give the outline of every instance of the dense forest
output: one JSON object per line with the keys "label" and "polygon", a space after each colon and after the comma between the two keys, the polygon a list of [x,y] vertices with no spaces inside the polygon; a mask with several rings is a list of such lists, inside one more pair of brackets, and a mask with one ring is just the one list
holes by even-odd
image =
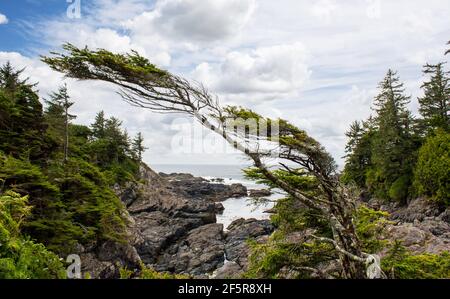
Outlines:
{"label": "dense forest", "polygon": [[418,99],[421,118],[414,118],[406,106],[410,101],[396,72],[389,70],[386,76],[379,85],[379,92],[374,101],[373,107],[374,115],[367,120],[354,122],[347,133],[349,140],[346,149],[347,153],[345,169],[342,178],[345,183],[354,183],[359,187],[367,190],[369,194],[381,198],[405,203],[412,198],[419,196],[425,196],[444,205],[449,205],[450,192],[449,183],[450,171],[448,154],[450,145],[449,132],[450,128],[449,117],[450,77],[443,62],[435,65],[425,65],[423,72],[428,78],[422,85],[424,95]]}
{"label": "dense forest", "polygon": [[[129,102],[162,111],[177,111],[193,115],[238,148],[254,162],[254,167],[245,170],[246,177],[284,191],[288,194],[276,204],[276,212],[271,219],[276,229],[265,244],[249,241],[252,250],[250,267],[244,276],[251,278],[275,278],[288,267],[297,271],[296,278],[366,278],[365,265],[371,253],[388,251],[382,261],[383,277],[404,278],[450,278],[450,257],[448,253],[414,255],[403,248],[401,243],[378,239],[383,228],[389,222],[387,212],[370,208],[363,203],[371,198],[406,206],[412,199],[423,197],[445,209],[450,205],[450,128],[449,117],[450,77],[443,63],[424,65],[423,97],[418,98],[420,117],[414,117],[407,107],[410,100],[396,71],[390,70],[379,85],[379,92],[373,103],[373,115],[367,120],[354,122],[349,129],[345,169],[339,173],[333,159],[318,142],[286,120],[277,120],[281,126],[278,139],[281,149],[280,157],[296,165],[269,170],[263,162],[268,153],[250,151],[230,136],[220,122],[226,116],[261,119],[269,123],[275,121],[241,107],[221,107],[213,101],[207,91],[156,67],[135,52],[126,55],[114,54],[104,50],[94,51],[65,45],[68,54],[42,59],[53,68],[77,79],[109,81],[124,88],[123,98]],[[80,244],[86,247],[104,241],[127,242],[127,225],[126,208],[113,191],[113,186],[140,180],[138,173],[144,147],[142,133],[131,139],[118,119],[99,112],[90,126],[77,125],[71,110],[73,103],[68,88],[63,85],[46,99],[39,99],[35,84],[21,78],[23,70],[17,70],[8,63],[0,68],[0,215],[0,278],[65,278],[64,257]],[[337,260],[338,269],[328,272],[320,266]],[[303,236],[295,242],[286,242],[294,232]]]}
{"label": "dense forest", "polygon": [[122,127],[121,121],[113,117],[107,118],[103,112],[99,112],[91,126],[78,125],[72,122],[76,117],[69,112],[72,104],[67,88],[63,86],[53,93],[45,100],[40,99],[35,89],[36,85],[20,79],[23,70],[16,70],[8,63],[0,68],[0,212],[2,216],[0,220],[0,278],[42,278],[65,277],[65,267],[58,257],[65,257],[78,244],[86,246],[102,240],[112,240],[124,242],[127,220],[124,216],[124,207],[112,190],[113,185],[137,179],[137,172],[144,149],[142,133],[131,139]]}

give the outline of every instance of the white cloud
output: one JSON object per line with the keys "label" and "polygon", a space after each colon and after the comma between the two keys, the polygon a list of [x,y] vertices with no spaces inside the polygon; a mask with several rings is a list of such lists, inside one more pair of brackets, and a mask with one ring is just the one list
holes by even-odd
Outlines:
{"label": "white cloud", "polygon": [[321,21],[330,22],[333,15],[336,11],[338,8],[338,6],[335,0],[320,0],[315,3],[310,9],[311,14],[316,17]]}
{"label": "white cloud", "polygon": [[300,88],[308,78],[310,74],[307,65],[307,54],[304,46],[300,43],[279,45],[274,46],[257,48],[250,51],[235,51],[228,53],[223,62],[216,64],[202,63],[197,66],[193,72],[193,77],[202,82],[204,82],[214,90],[223,93],[276,93],[280,94],[293,92]]}
{"label": "white cloud", "polygon": [[223,39],[231,36],[239,32],[248,21],[255,8],[255,0],[216,0],[212,1],[180,0],[171,1],[165,0],[161,0],[156,2],[155,8],[151,11],[142,13],[142,14],[124,23],[124,25],[138,35],[158,32],[163,35],[185,41],[211,42]]}
{"label": "white cloud", "polygon": [[8,19],[4,14],[0,13],[0,25],[3,24],[7,24],[9,20]]}

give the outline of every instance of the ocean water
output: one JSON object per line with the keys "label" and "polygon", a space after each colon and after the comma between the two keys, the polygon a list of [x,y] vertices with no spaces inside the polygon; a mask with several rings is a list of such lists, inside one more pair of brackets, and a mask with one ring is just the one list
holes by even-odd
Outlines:
{"label": "ocean water", "polygon": [[[258,184],[252,181],[248,180],[244,177],[241,169],[247,166],[237,165],[190,165],[186,164],[180,165],[161,165],[152,165],[153,169],[158,172],[169,173],[190,173],[196,176],[202,177],[209,180],[216,178],[221,178],[225,180],[222,183],[226,184],[241,183],[249,189],[265,189],[266,186]],[[249,197],[243,197],[241,198],[231,198],[222,202],[224,209],[223,213],[217,216],[217,222],[223,224],[225,229],[228,227],[231,222],[237,219],[242,218],[268,219],[271,215],[264,212],[274,207],[274,202],[269,202],[262,204],[255,205]],[[268,198],[273,201],[283,197],[283,194],[276,192]]]}

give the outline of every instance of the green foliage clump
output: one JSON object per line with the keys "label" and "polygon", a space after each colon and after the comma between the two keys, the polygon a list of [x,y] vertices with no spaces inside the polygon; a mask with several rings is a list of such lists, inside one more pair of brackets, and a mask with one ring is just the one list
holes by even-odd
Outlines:
{"label": "green foliage clump", "polygon": [[362,188],[366,187],[367,177],[367,171],[371,166],[371,159],[372,153],[371,142],[373,135],[373,131],[370,127],[370,122],[360,122],[356,121],[351,124],[349,131],[345,133],[349,140],[345,148],[347,155],[345,156],[347,160],[345,166],[341,179],[345,184],[355,184],[359,187]]}
{"label": "green foliage clump", "polygon": [[286,265],[290,263],[295,256],[294,250],[288,246],[281,246],[280,244],[269,242],[265,244],[260,244],[254,241],[249,241],[248,243],[250,247],[251,253],[249,257],[249,267],[244,276],[246,278],[258,279],[259,278],[276,278],[280,270]]}
{"label": "green foliage clump", "polygon": [[291,273],[289,278],[306,279],[312,278],[315,273],[306,269],[317,268],[320,264],[325,263],[336,258],[333,252],[334,248],[331,244],[313,241],[301,243],[290,242],[287,234],[281,230],[277,230],[270,237],[267,243],[259,243],[253,240],[246,241],[250,247],[249,265],[248,269],[243,276],[245,278],[257,279],[266,278],[275,279],[284,277],[286,270]]}
{"label": "green foliage clump", "polygon": [[450,134],[442,130],[437,130],[434,136],[430,136],[420,150],[416,167],[414,173],[414,186],[418,195],[423,195],[428,197],[434,201],[444,205],[450,205]]}
{"label": "green foliage clump", "polygon": [[450,252],[444,252],[440,254],[427,254],[413,255],[406,251],[404,247],[398,243],[390,250],[389,255],[382,259],[382,268],[384,272],[390,274],[391,278],[402,279],[450,279]]}
{"label": "green foliage clump", "polygon": [[95,235],[97,241],[112,240],[122,242],[125,240],[125,230],[127,223],[124,208],[120,200],[109,187],[105,178],[99,169],[90,163],[76,159],[70,159],[65,167],[66,175],[64,179],[60,182],[60,186],[64,202],[75,223],[83,223],[84,236],[86,240]]}
{"label": "green foliage clump", "polygon": [[27,83],[27,80],[18,79],[24,70],[15,71],[11,65],[8,63],[0,68],[0,150],[17,158],[21,157],[25,157],[33,161],[42,163],[48,158],[52,151],[56,147],[56,143],[47,132],[47,126],[44,120],[43,107],[36,92],[33,89],[35,85]]}
{"label": "green foliage clump", "polygon": [[410,175],[403,175],[395,180],[390,187],[388,192],[389,198],[390,198],[398,202],[400,202],[405,199],[408,195],[408,191],[410,187],[410,181],[411,183]]}
{"label": "green foliage clump", "polygon": [[10,191],[0,195],[0,279],[38,279],[65,278],[65,270],[62,263],[57,255],[49,251],[41,244],[33,242],[21,234],[20,228],[24,220],[31,212],[31,207],[27,205],[29,198]]}
{"label": "green foliage clump", "polygon": [[389,214],[383,211],[376,211],[365,206],[361,205],[356,211],[355,220],[355,225],[357,234],[361,241],[364,247],[364,251],[372,253],[378,252],[386,246],[388,245],[386,240],[380,240],[380,236],[381,236],[386,225],[390,223],[388,220]]}
{"label": "green foliage clump", "polygon": [[450,116],[449,111],[450,89],[450,80],[449,73],[444,70],[445,63],[442,62],[434,65],[430,64],[425,64],[423,71],[424,75],[429,75],[429,80],[423,83],[422,88],[424,92],[424,96],[418,99],[420,105],[419,108],[419,112],[423,117],[422,122],[425,128],[432,132],[435,128],[439,128],[448,132],[450,131]]}
{"label": "green foliage clump", "polygon": [[83,160],[71,158],[63,166],[54,161],[47,170],[49,175],[45,175],[39,167],[28,162],[5,156],[0,154],[0,177],[3,181],[3,186],[8,189],[21,194],[29,195],[30,203],[33,207],[32,213],[28,216],[23,225],[24,232],[28,234],[54,251],[60,253],[69,253],[77,243],[85,244],[103,240],[110,240],[123,241],[125,237],[126,218],[124,214],[124,207],[118,198],[111,190],[102,172],[95,166]]}
{"label": "green foliage clump", "polygon": [[[53,69],[57,71],[69,71],[68,77],[83,79],[91,79],[98,80],[113,76],[118,80],[125,80],[132,77],[136,85],[140,82],[146,82],[150,76],[155,80],[167,78],[168,73],[158,68],[133,50],[131,54],[115,54],[102,49],[95,51],[90,51],[87,47],[80,49],[67,42],[63,47],[69,53],[68,55],[53,53],[58,56],[53,58],[47,57],[43,57],[43,61],[49,65]],[[94,68],[90,66],[99,66],[103,66],[99,69]]]}
{"label": "green foliage clump", "polygon": [[165,272],[164,273],[158,272],[153,269],[146,266],[145,264],[141,263],[140,268],[140,270],[134,271],[122,267],[119,269],[119,273],[120,279],[129,279],[133,278],[138,279],[189,279],[191,278],[187,275],[179,274],[172,274]]}

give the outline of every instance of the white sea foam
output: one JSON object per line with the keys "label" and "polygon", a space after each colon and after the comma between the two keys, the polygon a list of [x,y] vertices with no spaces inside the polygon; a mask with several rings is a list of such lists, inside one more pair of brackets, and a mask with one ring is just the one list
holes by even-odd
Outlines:
{"label": "white sea foam", "polygon": [[[247,187],[247,189],[263,189],[268,188],[264,185],[258,184],[253,181],[247,180],[243,175],[241,169],[244,167],[236,165],[154,165],[155,169],[166,173],[172,173],[176,172],[181,173],[189,173],[203,178],[214,184],[225,184],[229,185],[239,183]],[[247,197],[240,198],[231,198],[224,201],[222,203],[225,209],[222,214],[217,214],[217,223],[222,223],[225,231],[229,225],[233,221],[240,218],[248,219],[253,218],[260,220],[261,219],[268,219],[271,215],[265,212],[273,207],[275,203],[273,202],[269,202],[255,206],[251,198]],[[278,192],[276,192],[267,198],[273,201],[283,197],[284,195]]]}

